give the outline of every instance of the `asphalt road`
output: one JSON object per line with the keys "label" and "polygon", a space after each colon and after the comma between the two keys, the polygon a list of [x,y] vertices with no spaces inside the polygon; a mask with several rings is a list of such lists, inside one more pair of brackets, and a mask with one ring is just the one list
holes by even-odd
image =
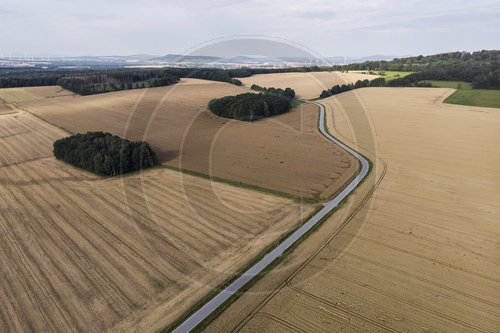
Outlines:
{"label": "asphalt road", "polygon": [[321,133],[331,141],[338,145],[358,159],[361,164],[361,170],[357,176],[333,199],[326,202],[321,210],[281,243],[275,248],[228,286],[220,292],[174,330],[175,333],[188,332],[192,330],[241,288],[287,250],[302,236],[306,233],[341,202],[346,197],[356,188],[368,173],[369,169],[369,162],[361,155],[338,140],[329,134],[325,127],[325,111],[324,106],[315,102],[304,101],[319,106],[320,110],[320,118],[318,127]]}

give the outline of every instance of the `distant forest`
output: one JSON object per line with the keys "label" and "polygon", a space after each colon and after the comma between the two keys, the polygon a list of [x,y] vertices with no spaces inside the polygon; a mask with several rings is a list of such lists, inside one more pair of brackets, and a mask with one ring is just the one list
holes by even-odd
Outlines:
{"label": "distant forest", "polygon": [[411,86],[416,87],[432,87],[432,84],[427,82],[415,82],[406,80],[407,77],[395,79],[387,82],[384,78],[380,77],[381,78],[376,78],[370,81],[366,79],[364,80],[359,80],[354,83],[333,86],[331,89],[323,90],[319,97],[324,98],[341,93],[352,90],[367,87],[407,87]]}
{"label": "distant forest", "polygon": [[255,84],[254,83],[251,87],[252,90],[258,91],[276,96],[285,98],[289,100],[292,100],[295,96],[295,91],[292,89],[288,87],[284,89],[271,87],[269,88],[259,86]]}
{"label": "distant forest", "polygon": [[59,78],[56,83],[65,89],[72,91],[81,95],[87,95],[122,90],[163,86],[167,86],[179,82],[179,77],[172,75],[167,72],[153,71],[121,71],[115,72],[90,74],[79,76],[67,76]]}
{"label": "distant forest", "polygon": [[89,132],[85,134],[78,134],[55,141],[53,145],[53,151],[56,158],[64,161],[74,166],[100,175],[113,176],[143,169],[151,167],[158,164],[158,158],[147,142],[132,142],[109,133],[97,132]]}
{"label": "distant forest", "polygon": [[232,77],[230,70],[207,68],[209,69],[179,68],[167,68],[163,69],[110,69],[106,70],[102,69],[86,70],[20,69],[0,69],[0,88],[55,85],[59,85],[66,89],[81,95],[88,95],[128,89],[167,86],[178,82],[180,78],[194,78],[225,82],[240,85],[242,82]]}
{"label": "distant forest", "polygon": [[428,80],[463,81],[472,83],[474,89],[500,89],[500,51],[487,51],[485,50],[471,53],[465,52],[456,52],[446,53],[428,56],[423,56],[395,59],[391,61],[369,61],[361,63],[342,66],[333,66],[337,70],[371,70],[406,71],[417,72],[402,78],[391,81],[393,85],[401,86],[413,84],[419,81]]}
{"label": "distant forest", "polygon": [[410,71],[415,73],[400,79],[391,81],[398,85],[414,85],[417,81],[430,80],[465,81],[473,84],[473,88],[500,89],[500,51],[490,51],[484,50],[471,53],[465,52],[453,52],[427,56],[421,56],[395,59],[391,61],[369,61],[355,64],[326,66],[309,66],[285,68],[251,68],[229,69],[205,68],[172,68],[150,69],[104,68],[82,69],[44,69],[22,68],[16,69],[10,68],[0,69],[0,88],[53,85],[59,84],[67,89],[80,94],[92,94],[118,90],[174,84],[181,78],[188,77],[225,82],[241,85],[239,78],[259,74],[297,72],[365,70],[370,71]]}

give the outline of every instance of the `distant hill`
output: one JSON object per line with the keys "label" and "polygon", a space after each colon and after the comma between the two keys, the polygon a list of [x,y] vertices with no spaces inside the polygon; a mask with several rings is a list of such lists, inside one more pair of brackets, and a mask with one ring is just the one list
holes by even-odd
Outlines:
{"label": "distant hill", "polygon": [[491,68],[498,68],[500,64],[500,50],[483,50],[470,53],[471,52],[452,52],[423,56],[423,55],[408,57],[395,58],[389,61],[382,59],[372,60],[345,65],[345,69],[358,70],[382,70],[405,71],[423,71],[435,65],[464,64],[474,66],[476,65]]}
{"label": "distant hill", "polygon": [[419,81],[430,80],[460,81],[471,82],[474,88],[500,89],[500,50],[483,50],[474,52],[451,52],[425,56],[421,55],[416,57],[398,58],[388,61],[381,60],[377,61],[370,61],[342,66],[336,66],[335,69],[340,70],[398,71],[415,72],[415,73],[393,81],[402,83],[402,85],[413,84]]}
{"label": "distant hill", "polygon": [[164,56],[154,58],[153,60],[159,61],[163,61],[171,63],[181,62],[200,63],[204,63],[217,61],[220,57],[206,56],[195,56],[185,55],[173,54],[169,54]]}
{"label": "distant hill", "polygon": [[170,54],[165,56],[154,58],[153,60],[169,62],[169,63],[184,62],[195,64],[211,63],[226,64],[257,65],[271,64],[284,66],[290,64],[313,65],[327,65],[360,63],[361,62],[377,60],[391,60],[397,57],[396,56],[386,55],[376,55],[364,57],[348,57],[338,56],[322,58],[314,57],[289,57],[285,56],[275,57],[255,55],[243,55],[223,57],[205,56],[197,55],[197,56]]}

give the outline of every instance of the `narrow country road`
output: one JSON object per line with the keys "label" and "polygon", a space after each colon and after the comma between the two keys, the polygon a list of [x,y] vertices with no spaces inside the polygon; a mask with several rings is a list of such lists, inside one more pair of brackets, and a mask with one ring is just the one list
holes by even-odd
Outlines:
{"label": "narrow country road", "polygon": [[324,204],[324,208],[322,209],[298,229],[275,248],[228,286],[211,299],[202,307],[183,322],[172,332],[179,333],[188,332],[193,329],[211,314],[229,298],[257,275],[294,244],[299,238],[305,234],[312,228],[326,215],[331,211],[356,188],[369,172],[369,163],[367,159],[329,134],[325,127],[325,107],[317,102],[303,101],[317,105],[320,109],[319,130],[324,136],[357,158],[361,165],[361,169],[358,175],[334,198]]}

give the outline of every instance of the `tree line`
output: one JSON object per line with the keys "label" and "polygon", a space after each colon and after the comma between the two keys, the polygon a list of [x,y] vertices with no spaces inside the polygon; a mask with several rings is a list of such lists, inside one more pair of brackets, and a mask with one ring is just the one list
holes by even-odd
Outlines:
{"label": "tree line", "polygon": [[246,93],[233,96],[228,96],[211,100],[208,105],[208,108],[215,114],[222,117],[246,121],[253,121],[267,117],[288,112],[291,107],[289,99],[274,95],[265,93],[261,93],[257,94],[253,93]]}
{"label": "tree line", "polygon": [[[39,69],[27,68],[15,69],[9,68],[0,70],[0,88],[48,85],[58,84],[59,80],[65,78],[64,82],[78,93],[80,91],[97,93],[117,89],[127,89],[172,84],[171,79],[161,79],[170,76],[181,78],[188,77],[225,82],[241,85],[239,78],[259,74],[298,72],[363,70],[370,71],[406,71],[417,72],[406,79],[413,82],[425,80],[439,80],[472,82],[474,88],[487,88],[500,89],[500,51],[494,50],[485,50],[474,52],[453,52],[427,56],[399,58],[389,61],[369,61],[355,64],[326,66],[305,66],[282,68],[247,68],[229,69],[207,68],[168,68],[143,70],[119,68],[65,69]],[[97,82],[95,87],[84,88],[87,79],[81,80],[82,76],[102,75],[107,73],[114,73],[107,77],[110,82]],[[144,80],[127,81],[126,76],[151,76]],[[405,84],[405,79],[392,84]]]}
{"label": "tree line", "polygon": [[463,81],[473,83],[473,88],[494,89],[500,89],[500,51],[494,50],[484,50],[476,52],[453,52],[427,56],[422,56],[403,58],[398,58],[391,61],[369,61],[361,63],[341,66],[334,66],[336,70],[375,70],[406,71],[417,72],[403,78],[395,80],[394,84],[403,85],[408,83],[413,84],[419,81],[428,80]]}
{"label": "tree line", "polygon": [[292,89],[288,87],[284,89],[271,87],[268,88],[259,86],[255,84],[253,84],[250,88],[253,90],[268,94],[274,95],[280,97],[287,98],[285,99],[291,100],[296,97],[295,96],[295,91]]}
{"label": "tree line", "polygon": [[[79,69],[56,69],[22,68],[14,69],[10,68],[0,69],[0,88],[25,87],[25,86],[66,85],[66,89],[78,93],[87,94],[137,88],[172,84],[171,77],[184,78],[195,78],[229,83],[241,86],[242,82],[236,78],[246,77],[257,74],[319,71],[324,70],[317,66],[304,67],[276,68],[246,68],[230,69],[208,68],[177,68],[147,69],[105,68]],[[169,80],[164,79],[171,76]]]}
{"label": "tree line", "polygon": [[89,74],[81,76],[66,76],[59,79],[57,84],[66,89],[81,95],[86,95],[138,88],[143,88],[163,86],[167,86],[178,82],[180,78],[166,72],[152,71],[127,71],[123,72],[116,72]]}
{"label": "tree line", "polygon": [[407,77],[395,79],[387,82],[384,78],[380,77],[370,81],[366,79],[357,81],[353,84],[336,85],[329,89],[325,90],[324,89],[320,95],[320,98],[324,98],[341,93],[355,89],[366,87],[411,87],[409,86],[418,87],[432,87],[432,84],[427,82],[419,82],[412,79],[408,80]]}
{"label": "tree line", "polygon": [[16,70],[10,69],[6,69],[0,70],[0,88],[24,87],[29,86],[61,85],[64,88],[81,95],[95,94],[121,90],[162,86],[167,86],[178,82],[180,78],[194,78],[225,82],[237,85],[242,85],[241,81],[233,77],[230,70],[210,68],[166,68],[149,70],[143,69],[139,70],[133,69],[115,69],[62,70],[60,69],[20,69]]}
{"label": "tree line", "polygon": [[148,143],[142,141],[138,142],[132,142],[109,133],[99,132],[89,132],[85,134],[78,134],[57,140],[53,144],[53,151],[56,158],[64,161],[74,166],[100,175],[113,176],[139,170],[145,169],[158,164],[158,160],[157,156]]}

